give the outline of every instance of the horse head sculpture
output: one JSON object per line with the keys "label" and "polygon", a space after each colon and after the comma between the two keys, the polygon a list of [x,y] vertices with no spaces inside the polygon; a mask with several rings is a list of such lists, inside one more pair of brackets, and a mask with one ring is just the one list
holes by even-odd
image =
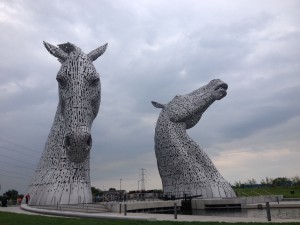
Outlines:
{"label": "horse head sculpture", "polygon": [[203,198],[226,197],[235,197],[235,194],[230,185],[221,175],[216,168],[205,152],[187,135],[186,130],[191,128],[198,123],[202,115],[215,100],[219,100],[226,96],[228,85],[219,79],[216,79],[209,82],[208,84],[197,89],[188,94],[175,96],[168,104],[162,104],[155,102],[151,102],[157,108],[162,108],[161,112],[156,125],[155,134],[155,150],[159,172],[163,183],[164,195],[182,197],[186,194],[193,196],[202,196]]}
{"label": "horse head sculpture", "polygon": [[41,157],[28,189],[30,196],[29,205],[36,205],[72,204],[85,203],[92,203],[92,197],[90,177],[90,163],[89,158],[92,145],[91,128],[93,121],[97,115],[99,109],[101,96],[100,78],[93,64],[94,61],[106,51],[107,44],[104,45],[92,51],[88,54],[83,53],[80,48],[70,43],[63,44],[56,46],[44,42],[44,45],[49,52],[58,59],[61,65],[56,77],[58,82],[59,96],[59,101],[53,124],[52,126]]}
{"label": "horse head sculpture", "polygon": [[65,129],[64,145],[66,150],[66,155],[71,162],[80,163],[84,161],[89,154],[92,145],[91,128],[93,121],[97,115],[99,109],[101,97],[101,85],[99,76],[93,64],[94,61],[106,51],[107,44],[104,45],[92,51],[88,54],[83,53],[80,48],[70,43],[62,44],[57,47],[45,42],[44,43],[46,49],[61,62],[61,67],[57,75],[56,79],[59,85],[59,102],[58,109],[64,123]]}

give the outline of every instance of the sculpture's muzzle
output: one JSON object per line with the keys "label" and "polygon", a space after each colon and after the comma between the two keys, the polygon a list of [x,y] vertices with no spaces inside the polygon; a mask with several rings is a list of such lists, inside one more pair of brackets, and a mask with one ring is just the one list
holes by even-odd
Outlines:
{"label": "sculpture's muzzle", "polygon": [[77,163],[81,163],[85,161],[87,158],[89,154],[90,150],[92,146],[92,138],[90,133],[70,133],[65,136],[65,140],[66,154],[68,158],[71,162]]}

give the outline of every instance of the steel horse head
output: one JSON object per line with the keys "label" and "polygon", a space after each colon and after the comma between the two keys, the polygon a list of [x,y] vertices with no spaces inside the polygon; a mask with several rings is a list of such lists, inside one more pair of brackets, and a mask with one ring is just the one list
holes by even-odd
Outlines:
{"label": "steel horse head", "polygon": [[92,123],[97,115],[99,109],[101,97],[101,87],[100,78],[93,64],[94,61],[106,51],[107,44],[104,45],[92,51],[88,54],[83,53],[80,48],[70,43],[61,44],[57,47],[48,43],[44,42],[44,45],[49,52],[58,59],[61,64],[61,68],[58,72],[56,79],[58,81],[59,93],[59,100],[58,111],[60,114],[61,120],[65,127],[64,142],[64,147],[66,151],[67,158],[74,163],[81,163],[85,161],[89,155],[92,144],[91,129]]}

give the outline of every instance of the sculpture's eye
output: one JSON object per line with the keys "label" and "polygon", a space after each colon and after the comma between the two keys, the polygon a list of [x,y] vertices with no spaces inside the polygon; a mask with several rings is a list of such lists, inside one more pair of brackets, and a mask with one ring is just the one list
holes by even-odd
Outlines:
{"label": "sculpture's eye", "polygon": [[96,85],[97,87],[100,81],[100,79],[99,78],[95,78],[90,81],[90,86],[95,87]]}
{"label": "sculpture's eye", "polygon": [[67,86],[67,82],[65,78],[58,76],[56,79],[61,87],[64,88]]}

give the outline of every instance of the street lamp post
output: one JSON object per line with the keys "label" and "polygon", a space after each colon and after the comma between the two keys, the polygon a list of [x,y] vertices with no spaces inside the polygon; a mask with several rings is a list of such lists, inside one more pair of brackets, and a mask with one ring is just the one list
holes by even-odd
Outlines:
{"label": "street lamp post", "polygon": [[120,201],[122,201],[122,195],[121,190],[122,186],[121,188],[121,183],[123,179],[120,179],[120,190],[119,195],[120,197]]}

